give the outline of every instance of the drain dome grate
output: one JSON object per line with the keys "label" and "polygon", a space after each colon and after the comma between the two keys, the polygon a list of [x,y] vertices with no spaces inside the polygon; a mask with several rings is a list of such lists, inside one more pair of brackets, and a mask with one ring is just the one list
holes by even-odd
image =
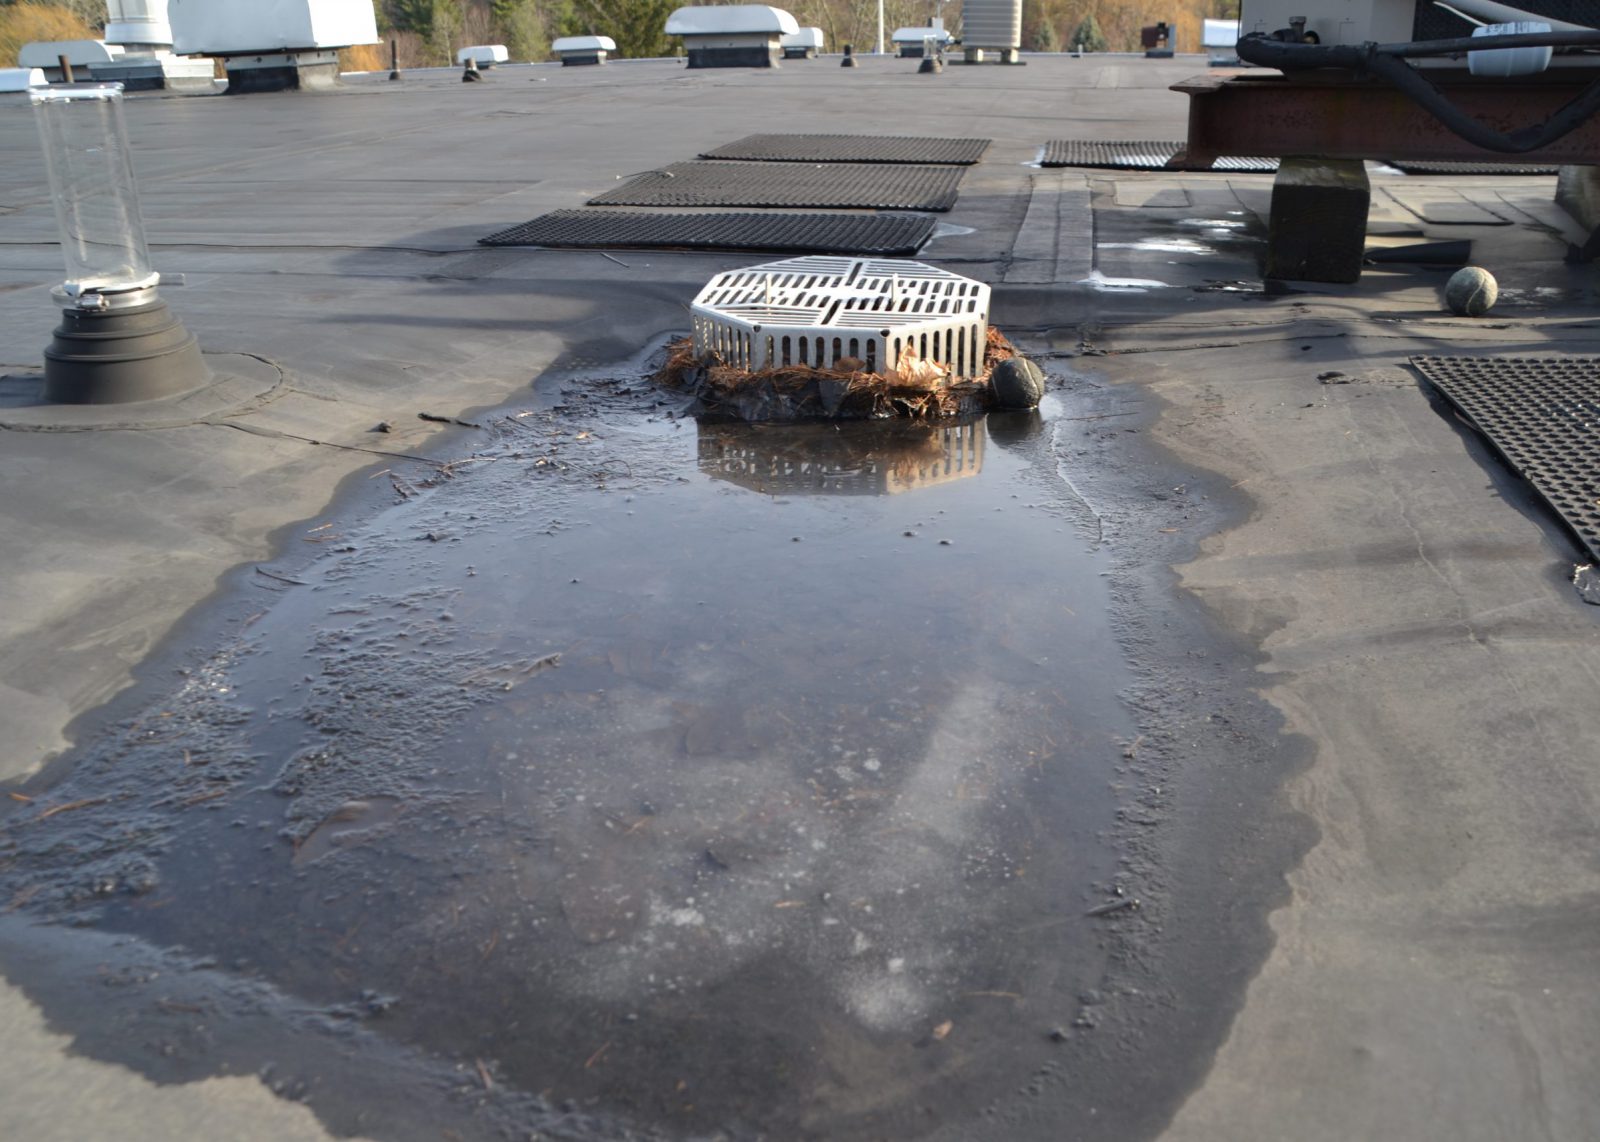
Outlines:
{"label": "drain dome grate", "polygon": [[1519,475],[1528,480],[1585,546],[1593,559],[1600,560],[1600,358],[1503,358],[1413,357],[1410,363],[1481,433]]}
{"label": "drain dome grate", "polygon": [[893,375],[907,357],[940,363],[959,379],[980,375],[987,343],[990,288],[984,284],[919,262],[818,256],[789,259],[717,275],[692,303],[694,348],[697,355],[713,354],[727,364],[750,371],[796,366]]}

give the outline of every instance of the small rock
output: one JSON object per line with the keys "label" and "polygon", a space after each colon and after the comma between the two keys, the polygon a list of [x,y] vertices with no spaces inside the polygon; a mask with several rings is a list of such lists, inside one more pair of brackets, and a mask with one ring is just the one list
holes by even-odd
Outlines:
{"label": "small rock", "polygon": [[1063,1028],[1058,1026],[1050,1029],[1047,1033],[1047,1037],[1052,1041],[1057,1043],[1066,1041],[1068,1037],[1068,1032]]}
{"label": "small rock", "polygon": [[1031,409],[1038,405],[1045,391],[1045,377],[1039,367],[1026,358],[1018,356],[1001,361],[992,371],[990,383],[997,407],[1004,409]]}

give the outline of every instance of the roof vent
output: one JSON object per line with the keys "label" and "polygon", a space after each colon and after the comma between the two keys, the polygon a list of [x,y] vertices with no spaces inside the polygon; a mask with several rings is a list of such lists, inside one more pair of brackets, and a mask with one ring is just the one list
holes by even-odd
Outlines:
{"label": "roof vent", "polygon": [[914,360],[937,362],[958,379],[981,376],[986,346],[990,288],[983,284],[919,262],[816,256],[784,260],[720,274],[701,291],[692,305],[694,350],[698,357],[715,356],[728,365],[752,371],[798,365],[841,371],[863,371],[892,376]]}

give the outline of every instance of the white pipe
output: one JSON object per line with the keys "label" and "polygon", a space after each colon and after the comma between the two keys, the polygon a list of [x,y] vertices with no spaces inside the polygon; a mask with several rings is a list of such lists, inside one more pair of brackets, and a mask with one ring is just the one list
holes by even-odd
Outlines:
{"label": "white pipe", "polygon": [[1526,21],[1536,21],[1548,24],[1553,31],[1584,32],[1597,30],[1600,25],[1583,25],[1557,20],[1491,0],[1448,0],[1448,6],[1459,9],[1473,17],[1492,23],[1510,23]]}

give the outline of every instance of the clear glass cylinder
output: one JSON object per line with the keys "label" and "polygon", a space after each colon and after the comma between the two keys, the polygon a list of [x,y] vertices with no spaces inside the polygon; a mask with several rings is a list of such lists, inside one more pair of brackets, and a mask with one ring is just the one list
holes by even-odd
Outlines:
{"label": "clear glass cylinder", "polygon": [[57,215],[67,275],[64,290],[70,296],[127,291],[152,286],[159,280],[150,263],[122,111],[123,96],[120,83],[91,87],[35,90],[29,93],[45,154],[48,177]]}

